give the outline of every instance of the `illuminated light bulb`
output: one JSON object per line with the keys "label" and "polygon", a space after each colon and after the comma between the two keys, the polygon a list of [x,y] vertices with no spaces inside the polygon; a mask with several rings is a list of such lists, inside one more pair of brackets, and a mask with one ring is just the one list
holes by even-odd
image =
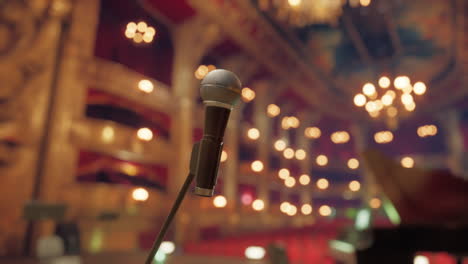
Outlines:
{"label": "illuminated light bulb", "polygon": [[374,139],[376,143],[383,144],[388,143],[392,141],[393,141],[393,137],[394,137],[392,132],[390,131],[381,131],[374,134]]}
{"label": "illuminated light bulb", "polygon": [[143,34],[139,33],[136,33],[133,39],[135,43],[141,43],[143,40]]}
{"label": "illuminated light bulb", "polygon": [[210,72],[216,69],[216,66],[214,65],[208,65],[207,68],[208,68],[208,72]]}
{"label": "illuminated light bulb", "polygon": [[320,137],[321,135],[321,130],[317,127],[309,127],[305,129],[304,133],[307,138],[311,138],[316,139]]}
{"label": "illuminated light bulb", "polygon": [[145,188],[141,188],[141,187],[133,190],[132,194],[132,198],[136,201],[145,201],[149,198],[149,194],[147,190]]}
{"label": "illuminated light bulb", "polygon": [[401,158],[401,165],[406,168],[413,168],[414,166],[414,159],[408,156]]}
{"label": "illuminated light bulb", "polygon": [[244,87],[241,92],[243,100],[246,102],[248,102],[252,101],[255,97],[256,96],[255,92],[251,89],[247,87]]}
{"label": "illuminated light bulb", "polygon": [[286,148],[283,152],[283,156],[287,159],[292,159],[294,157],[295,153],[293,149],[291,148]]}
{"label": "illuminated light bulb", "polygon": [[137,136],[140,140],[147,141],[151,141],[153,138],[153,132],[148,128],[139,128],[137,132]]}
{"label": "illuminated light bulb", "polygon": [[281,112],[280,107],[275,104],[269,104],[267,107],[267,113],[269,117],[274,117],[278,116]]}
{"label": "illuminated light bulb", "polygon": [[298,118],[293,116],[287,118],[287,122],[289,126],[290,127],[294,128],[298,128],[300,124],[300,122]]}
{"label": "illuminated light bulb", "polygon": [[290,176],[290,171],[288,169],[284,168],[283,168],[279,170],[278,175],[279,178],[285,180]]}
{"label": "illuminated light bulb", "polygon": [[409,85],[406,86],[402,89],[403,93],[410,94],[413,90],[413,86]]}
{"label": "illuminated light bulb", "polygon": [[274,144],[274,148],[278,151],[282,151],[286,149],[287,145],[285,141],[281,139],[277,140]]}
{"label": "illuminated light bulb", "polygon": [[145,32],[147,28],[147,24],[144,22],[142,21],[138,23],[137,26],[137,30],[141,32]]}
{"label": "illuminated light bulb", "polygon": [[429,137],[430,136],[434,136],[436,135],[438,131],[437,126],[433,125],[428,125],[427,128]]}
{"label": "illuminated light bulb", "polygon": [[133,32],[135,33],[137,29],[137,24],[134,22],[129,22],[126,27],[126,30],[129,31]]}
{"label": "illuminated light bulb", "polygon": [[389,78],[385,76],[383,76],[379,79],[378,83],[381,88],[388,88],[390,86],[391,82]]}
{"label": "illuminated light bulb", "polygon": [[322,178],[318,180],[316,184],[318,189],[324,190],[328,188],[329,186],[329,181],[326,179]]}
{"label": "illuminated light bulb", "polygon": [[217,195],[219,196],[215,196],[213,200],[213,205],[217,208],[222,208],[226,207],[227,203],[227,199],[223,196],[221,195]]}
{"label": "illuminated light bulb", "polygon": [[297,211],[297,207],[293,205],[290,205],[288,209],[287,213],[289,216],[293,216],[296,215]]}
{"label": "illuminated light bulb", "polygon": [[377,198],[372,198],[369,203],[370,207],[374,209],[376,209],[380,208],[381,204],[381,200]]}
{"label": "illuminated light bulb", "polygon": [[319,155],[318,157],[317,155],[316,162],[319,166],[326,166],[328,164],[328,160],[327,156],[323,155]]}
{"label": "illuminated light bulb", "polygon": [[374,85],[371,83],[367,83],[363,86],[362,90],[365,95],[370,96],[371,96],[376,93],[376,89]]}
{"label": "illuminated light bulb", "polygon": [[355,181],[351,181],[349,184],[349,186],[348,186],[351,191],[355,192],[359,191],[361,186],[359,182],[354,180]]}
{"label": "illuminated light bulb", "polygon": [[153,36],[151,35],[149,35],[145,33],[144,35],[143,33],[143,41],[146,43],[151,43],[153,40]]}
{"label": "illuminated light bulb", "polygon": [[295,178],[291,177],[290,177],[286,178],[286,179],[284,183],[286,187],[291,188],[295,186],[296,182]]}
{"label": "illuminated light bulb", "polygon": [[289,208],[292,205],[288,202],[282,202],[280,206],[280,210],[281,212],[286,213],[288,212]]}
{"label": "illuminated light bulb", "polygon": [[241,196],[241,201],[243,205],[248,205],[252,203],[253,202],[253,198],[251,194],[249,193],[243,193]]}
{"label": "illuminated light bulb", "polygon": [[109,126],[105,126],[102,131],[101,136],[102,141],[108,143],[113,141],[115,136],[115,132],[113,127]]}
{"label": "illuminated light bulb", "polygon": [[168,255],[172,254],[175,250],[175,244],[173,242],[169,241],[163,241],[160,246],[160,251],[167,255]]}
{"label": "illuminated light bulb", "polygon": [[377,111],[378,111],[382,110],[384,105],[383,104],[380,100],[376,100],[375,103]]}
{"label": "illuminated light bulb", "polygon": [[300,184],[305,186],[306,184],[307,186],[310,182],[310,177],[306,174],[304,174],[300,176],[299,181]]}
{"label": "illuminated light bulb", "polygon": [[412,102],[409,104],[404,105],[405,109],[410,112],[414,111],[416,107],[416,104],[413,102]]}
{"label": "illuminated light bulb", "polygon": [[150,93],[154,90],[154,86],[152,82],[148,80],[144,79],[142,80],[140,80],[138,84],[138,89],[146,93]]}
{"label": "illuminated light bulb", "polygon": [[133,39],[135,36],[136,32],[134,31],[128,30],[128,28],[125,32],[125,37],[127,37],[129,39]]}
{"label": "illuminated light bulb", "polygon": [[390,106],[393,102],[393,99],[391,95],[387,94],[386,94],[382,96],[381,100],[382,104],[386,106]]}
{"label": "illuminated light bulb", "polygon": [[403,94],[401,97],[401,101],[404,105],[408,105],[412,103],[414,103],[414,101],[412,95],[408,94]]}
{"label": "illuminated light bulb", "polygon": [[397,76],[394,81],[394,85],[396,89],[402,89],[408,85],[410,85],[410,79],[406,76]]}
{"label": "illuminated light bulb", "polygon": [[209,71],[207,66],[205,65],[200,65],[195,72],[195,77],[200,80],[204,78],[205,76]]}
{"label": "illuminated light bulb", "polygon": [[263,210],[265,206],[264,201],[260,199],[255,199],[257,200],[254,200],[252,204],[252,208],[256,211],[261,211]]}
{"label": "illuminated light bulb", "polygon": [[322,216],[330,216],[332,214],[332,210],[330,206],[326,205],[322,205],[319,209],[319,214]]}
{"label": "illuminated light bulb", "polygon": [[396,117],[398,113],[398,111],[396,107],[390,106],[392,107],[387,108],[387,115],[390,117]]}
{"label": "illuminated light bulb", "polygon": [[301,206],[301,210],[302,214],[306,215],[310,215],[312,212],[312,206],[309,204],[304,204]]}
{"label": "illuminated light bulb", "polygon": [[250,246],[248,247],[247,247],[244,253],[245,257],[250,260],[259,260],[263,259],[266,253],[266,251],[263,247],[255,246]]}
{"label": "illuminated light bulb", "polygon": [[369,6],[371,4],[371,0],[360,0],[360,4],[365,7]]}
{"label": "illuminated light bulb", "polygon": [[347,163],[347,165],[349,168],[354,170],[355,169],[359,168],[359,161],[355,158],[350,158]]}
{"label": "illuminated light bulb", "polygon": [[254,172],[261,172],[263,170],[264,166],[262,162],[258,160],[257,160],[253,162],[252,161],[251,168]]}
{"label": "illuminated light bulb", "polygon": [[364,95],[359,93],[360,94],[355,95],[354,98],[354,103],[356,106],[361,107],[365,105],[367,100],[365,96]]}
{"label": "illuminated light bulb", "polygon": [[220,162],[224,162],[228,159],[228,155],[226,151],[224,149],[221,154]]}
{"label": "illuminated light bulb", "polygon": [[289,117],[287,116],[285,117],[283,117],[281,123],[281,125],[282,129],[286,130],[290,128],[289,119]]}
{"label": "illuminated light bulb", "polygon": [[260,137],[260,131],[256,128],[250,128],[247,133],[249,139],[256,140]]}
{"label": "illuminated light bulb", "polygon": [[332,133],[330,137],[333,143],[334,142],[336,144],[343,144],[348,142],[350,138],[350,136],[348,132],[344,131],[339,131]]}
{"label": "illuminated light bulb", "polygon": [[425,93],[427,88],[425,84],[422,82],[416,82],[413,87],[414,93],[417,95],[421,95]]}
{"label": "illuminated light bulb", "polygon": [[132,176],[136,176],[138,173],[138,167],[132,164],[128,163],[123,163],[121,166],[122,171],[126,174]]}
{"label": "illuminated light bulb", "polygon": [[156,32],[155,28],[151,27],[148,27],[145,32],[145,34],[149,35],[147,36],[151,36],[155,37],[153,36],[157,33]]}
{"label": "illuminated light bulb", "polygon": [[393,100],[396,98],[396,92],[392,90],[388,90],[385,94],[391,96]]}
{"label": "illuminated light bulb", "polygon": [[297,149],[299,150],[296,150],[295,155],[296,159],[299,160],[303,160],[305,159],[307,154],[305,150],[301,149]]}
{"label": "illuminated light bulb", "polygon": [[377,111],[377,106],[374,101],[370,101],[366,103],[365,108],[367,112],[368,110],[369,114],[370,112],[374,112]]}
{"label": "illuminated light bulb", "polygon": [[303,0],[288,0],[289,5],[293,7],[296,7],[300,5],[302,1]]}
{"label": "illuminated light bulb", "polygon": [[415,257],[413,261],[413,264],[428,264],[430,263],[428,257],[420,255],[419,255],[415,256]]}

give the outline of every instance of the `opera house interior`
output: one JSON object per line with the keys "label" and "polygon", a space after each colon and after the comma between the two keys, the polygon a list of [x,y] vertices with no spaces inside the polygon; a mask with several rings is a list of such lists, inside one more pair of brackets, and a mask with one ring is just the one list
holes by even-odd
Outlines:
{"label": "opera house interior", "polygon": [[0,263],[5,264],[405,264],[468,264],[468,34],[468,0],[0,0]]}

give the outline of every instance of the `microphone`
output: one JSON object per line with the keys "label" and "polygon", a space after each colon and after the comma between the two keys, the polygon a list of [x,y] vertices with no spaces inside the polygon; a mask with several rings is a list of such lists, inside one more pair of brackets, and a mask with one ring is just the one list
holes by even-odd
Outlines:
{"label": "microphone", "polygon": [[230,113],[235,104],[239,101],[241,93],[241,82],[235,74],[226,70],[218,69],[210,72],[205,76],[201,83],[201,97],[205,106],[205,121],[203,137],[199,143],[195,173],[196,179],[196,186],[194,190],[195,195],[209,197],[213,196],[217,178],[218,171],[223,145],[223,139]]}

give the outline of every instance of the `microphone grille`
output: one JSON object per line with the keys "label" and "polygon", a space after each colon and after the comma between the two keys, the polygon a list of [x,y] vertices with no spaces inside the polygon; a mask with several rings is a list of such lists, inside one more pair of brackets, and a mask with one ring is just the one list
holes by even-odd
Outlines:
{"label": "microphone grille", "polygon": [[201,83],[201,96],[204,101],[214,101],[233,106],[239,101],[241,93],[241,83],[238,77],[233,73],[229,71],[222,69],[218,69],[210,72],[205,76]]}

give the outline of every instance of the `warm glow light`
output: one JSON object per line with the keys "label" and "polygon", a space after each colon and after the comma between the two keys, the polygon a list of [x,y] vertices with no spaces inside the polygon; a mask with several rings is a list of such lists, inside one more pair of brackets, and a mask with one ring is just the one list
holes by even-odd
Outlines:
{"label": "warm glow light", "polygon": [[309,127],[305,129],[304,133],[307,138],[312,138],[316,139],[320,137],[321,135],[321,130],[317,127]]}
{"label": "warm glow light", "polygon": [[136,176],[138,173],[138,167],[130,163],[123,163],[121,166],[122,171],[126,174],[132,176]]}
{"label": "warm glow light", "polygon": [[136,33],[133,39],[135,43],[141,43],[143,40],[143,34],[139,33]]}
{"label": "warm glow light", "polygon": [[278,175],[280,179],[286,180],[290,175],[290,171],[288,169],[284,168],[283,168],[279,170]]}
{"label": "warm glow light", "polygon": [[359,191],[361,186],[359,182],[354,180],[355,181],[351,181],[348,186],[350,190],[354,192]]}
{"label": "warm glow light", "polygon": [[406,86],[402,89],[403,93],[408,94],[410,94],[413,90],[413,86],[409,85]]}
{"label": "warm glow light", "polygon": [[393,98],[390,94],[386,94],[382,96],[381,100],[382,104],[386,106],[390,106],[393,102]]}
{"label": "warm glow light", "polygon": [[246,258],[252,260],[259,260],[263,259],[266,253],[266,251],[263,247],[255,246],[249,246],[245,251],[244,253]]}
{"label": "warm glow light", "polygon": [[413,264],[428,264],[430,263],[428,258],[426,256],[418,255],[419,256],[415,256]]}
{"label": "warm glow light", "polygon": [[195,72],[195,77],[200,80],[204,78],[205,76],[209,71],[208,67],[205,65],[200,65]]}
{"label": "warm glow light", "polygon": [[434,136],[436,135],[438,131],[437,126],[433,125],[426,125],[418,127],[417,132],[418,136],[423,138],[425,137]]}
{"label": "warm glow light", "polygon": [[319,166],[326,166],[328,164],[328,160],[327,156],[323,155],[319,155],[318,157],[317,155],[316,162]]}
{"label": "warm glow light", "polygon": [[401,97],[401,101],[404,105],[408,105],[412,103],[414,103],[414,99],[413,99],[412,95],[408,94],[403,94]]}
{"label": "warm glow light", "polygon": [[318,188],[322,190],[324,190],[328,188],[329,187],[329,183],[328,180],[327,180],[323,178],[322,178],[318,180],[317,183],[316,182]]}
{"label": "warm glow light", "polygon": [[396,116],[398,113],[398,111],[396,107],[391,106],[391,108],[390,106],[387,110],[387,115],[390,117],[396,117]]}
{"label": "warm glow light", "polygon": [[127,30],[132,32],[136,32],[137,28],[137,24],[134,22],[129,22],[126,27]]}
{"label": "warm glow light", "polygon": [[310,182],[310,177],[306,174],[304,174],[300,176],[299,181],[301,185],[308,185]]}
{"label": "warm glow light", "polygon": [[263,210],[265,206],[264,201],[260,199],[256,199],[252,204],[252,208],[256,211],[261,211]]}
{"label": "warm glow light", "polygon": [[132,198],[136,201],[145,201],[149,198],[149,194],[147,190],[143,188],[140,187],[133,190],[132,194]]}
{"label": "warm glow light", "polygon": [[425,84],[422,82],[416,82],[413,87],[414,93],[417,95],[421,95],[425,93],[427,88]]}
{"label": "warm glow light", "polygon": [[274,148],[278,151],[282,151],[286,149],[287,145],[285,141],[281,139],[277,140],[274,144]]}
{"label": "warm glow light", "polygon": [[367,100],[365,96],[364,95],[359,93],[354,96],[354,104],[359,107],[361,107],[365,105]]}
{"label": "warm glow light", "polygon": [[288,0],[289,5],[295,7],[299,6],[301,4],[302,0]]}
{"label": "warm glow light", "polygon": [[389,90],[384,94],[391,96],[393,100],[396,98],[396,92],[393,90]]}
{"label": "warm glow light", "polygon": [[374,101],[370,101],[366,103],[365,107],[366,111],[370,112],[369,113],[377,111],[377,106]]}
{"label": "warm glow light", "polygon": [[112,142],[114,140],[115,134],[114,128],[110,126],[105,126],[102,131],[101,136],[102,141],[106,142],[107,143]]}
{"label": "warm glow light", "polygon": [[221,154],[220,162],[221,160],[221,162],[225,162],[228,158],[228,155],[226,151],[224,149]]}
{"label": "warm glow light", "polygon": [[380,208],[381,204],[381,200],[378,198],[372,198],[369,203],[370,207],[374,209],[376,209]]}
{"label": "warm glow light", "polygon": [[374,139],[376,143],[383,144],[392,142],[394,137],[392,132],[390,131],[381,131],[374,134]]}
{"label": "warm glow light", "polygon": [[380,116],[380,112],[378,111],[372,111],[374,112],[369,112],[369,115],[374,118],[376,118]]}
{"label": "warm glow light", "polygon": [[255,97],[256,96],[255,92],[251,89],[247,87],[246,87],[241,90],[242,98],[245,101],[243,102],[248,102],[252,101]]}
{"label": "warm glow light", "polygon": [[144,42],[148,43],[152,42],[154,37],[156,33],[156,30],[152,27],[148,26],[145,22],[140,22],[137,24],[134,22],[129,22],[126,27],[125,36],[130,39],[134,39],[132,40],[136,43],[138,43]]}
{"label": "warm glow light", "polygon": [[312,206],[309,204],[304,204],[303,206],[302,204],[301,210],[302,214],[306,215],[310,215],[312,212]]}
{"label": "warm glow light", "polygon": [[144,79],[139,81],[138,86],[139,90],[140,90],[146,93],[151,93],[154,89],[153,83],[151,81]]}
{"label": "warm glow light", "polygon": [[286,178],[286,179],[284,183],[286,187],[291,188],[295,186],[296,182],[295,178],[294,178],[290,176],[291,177]]}
{"label": "warm glow light", "polygon": [[175,250],[175,244],[173,242],[169,241],[163,241],[160,246],[160,251],[167,255],[168,255],[172,254]]}
{"label": "warm glow light", "polygon": [[221,195],[217,195],[219,196],[215,196],[213,200],[213,205],[217,208],[222,208],[226,207],[227,203],[227,199],[223,196]]}
{"label": "warm glow light", "polygon": [[289,208],[292,205],[288,202],[282,202],[280,206],[280,210],[281,212],[286,213],[288,212]]}
{"label": "warm glow light", "polygon": [[319,209],[319,211],[320,215],[325,216],[330,216],[332,213],[331,207],[330,207],[327,205],[322,205]]}
{"label": "warm glow light", "polygon": [[298,128],[300,124],[300,122],[298,118],[293,116],[289,116],[291,117],[286,117],[282,119],[287,121],[285,121],[286,123],[288,128]]}
{"label": "warm glow light", "polygon": [[378,83],[381,88],[388,88],[390,86],[391,82],[389,78],[385,76],[383,76],[379,79]]}
{"label": "warm glow light", "polygon": [[333,133],[332,133],[330,137],[333,143],[338,144],[342,144],[346,143],[350,140],[350,136],[348,132],[344,131],[338,131]]}
{"label": "warm glow light", "polygon": [[394,81],[394,85],[396,89],[402,89],[408,85],[410,85],[410,81],[409,77],[405,76],[397,76]]}
{"label": "warm glow light", "polygon": [[292,216],[296,215],[297,211],[297,207],[294,205],[290,204],[288,208],[287,214],[290,216]]}
{"label": "warm glow light", "polygon": [[250,128],[247,133],[249,139],[256,140],[260,137],[260,131],[256,128]]}
{"label": "warm glow light", "polygon": [[413,168],[415,161],[414,163],[414,159],[408,156],[401,158],[401,165],[406,168]]}
{"label": "warm glow light", "polygon": [[414,111],[416,107],[416,104],[413,102],[412,102],[409,104],[404,105],[406,110],[410,112]]}
{"label": "warm glow light", "polygon": [[141,32],[145,32],[147,28],[147,24],[144,22],[142,21],[138,23],[137,26],[137,30]]}
{"label": "warm glow light", "polygon": [[275,104],[271,104],[267,106],[267,113],[269,117],[274,117],[278,116],[281,112],[280,107]]}
{"label": "warm glow light", "polygon": [[360,4],[365,7],[369,6],[371,2],[371,0],[360,0]]}
{"label": "warm glow light", "polygon": [[153,138],[153,132],[148,128],[139,128],[137,132],[137,136],[140,140],[147,141],[151,141]]}
{"label": "warm glow light", "polygon": [[359,161],[355,158],[350,158],[347,163],[347,165],[350,169],[354,169],[353,170],[358,168],[359,166]]}
{"label": "warm glow light", "polygon": [[262,162],[258,160],[257,160],[253,162],[252,161],[251,168],[254,172],[261,172],[263,170],[264,166]]}
{"label": "warm glow light", "polygon": [[375,86],[371,83],[367,83],[363,86],[362,91],[363,93],[368,96],[371,96],[376,93],[376,91]]}
{"label": "warm glow light", "polygon": [[301,149],[297,149],[299,150],[296,150],[295,155],[296,159],[299,160],[303,160],[305,159],[307,154],[305,150]]}
{"label": "warm glow light", "polygon": [[291,148],[286,148],[283,152],[283,156],[287,159],[292,159],[294,157],[295,153],[293,149]]}

